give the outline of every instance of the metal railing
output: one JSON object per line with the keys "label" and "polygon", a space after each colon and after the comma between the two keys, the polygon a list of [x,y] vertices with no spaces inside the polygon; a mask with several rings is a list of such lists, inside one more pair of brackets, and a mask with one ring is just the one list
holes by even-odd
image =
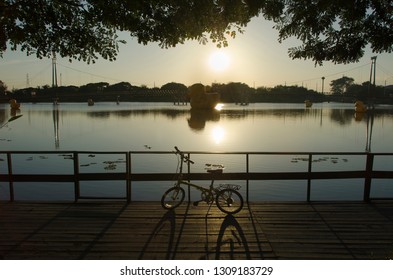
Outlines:
{"label": "metal railing", "polygon": [[[14,183],[19,182],[71,182],[74,186],[74,197],[75,201],[82,199],[124,199],[128,202],[132,201],[132,182],[149,181],[173,181],[177,174],[169,172],[153,173],[138,173],[132,171],[132,160],[135,155],[152,155],[173,154],[173,152],[155,151],[131,151],[127,152],[65,151],[0,151],[0,165],[5,164],[0,171],[0,182],[8,183],[9,189],[9,200],[13,202],[15,198],[14,191]],[[393,199],[389,197],[380,197],[378,198],[370,197],[371,189],[371,183],[373,179],[393,179],[393,170],[374,170],[374,159],[378,156],[384,156],[391,157],[393,162],[393,153],[335,153],[313,152],[223,152],[217,153],[207,152],[186,152],[191,159],[196,155],[235,155],[244,157],[245,161],[245,167],[243,172],[226,172],[214,175],[216,180],[246,180],[246,201],[249,201],[250,181],[267,180],[307,180],[306,200],[311,202],[312,181],[320,179],[337,179],[358,178],[364,180],[363,193],[363,201],[369,201],[372,199]],[[13,164],[15,155],[68,155],[68,159],[71,159],[73,168],[72,172],[64,174],[33,173],[13,173]],[[252,171],[250,158],[257,156],[301,156],[308,162],[306,171],[282,172],[278,170],[274,172],[270,172]],[[360,170],[340,171],[313,171],[313,165],[314,159],[318,156],[333,156],[363,156],[365,159],[365,168]],[[87,155],[120,155],[124,157],[125,169],[120,172],[81,172],[80,158]],[[107,197],[85,196],[81,195],[80,187],[80,183],[84,181],[98,181],[124,181],[126,188],[124,197]],[[211,175],[204,172],[193,172],[190,164],[183,176],[183,180],[211,180]],[[3,159],[4,155],[7,160]]]}

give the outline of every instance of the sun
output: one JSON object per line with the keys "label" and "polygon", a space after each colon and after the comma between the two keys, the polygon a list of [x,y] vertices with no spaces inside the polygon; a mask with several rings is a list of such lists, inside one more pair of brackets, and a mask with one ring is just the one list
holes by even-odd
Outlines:
{"label": "sun", "polygon": [[230,59],[227,53],[221,50],[217,50],[210,55],[209,60],[209,66],[215,71],[223,71],[227,69],[230,63]]}

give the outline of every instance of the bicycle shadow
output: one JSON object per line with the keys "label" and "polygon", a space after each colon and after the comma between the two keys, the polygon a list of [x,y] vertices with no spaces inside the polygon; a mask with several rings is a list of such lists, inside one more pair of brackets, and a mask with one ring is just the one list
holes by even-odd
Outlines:
{"label": "bicycle shadow", "polygon": [[247,214],[248,209],[242,210],[245,211],[239,218],[229,214],[225,216],[218,210],[214,209],[212,214],[209,206],[206,212],[196,211],[192,204],[187,203],[186,208],[168,210],[161,218],[150,233],[148,238],[141,249],[138,259],[248,259],[264,259],[264,256],[258,235],[260,234],[255,225],[254,219]]}
{"label": "bicycle shadow", "polygon": [[[231,259],[229,260],[238,259],[265,259],[265,254],[264,249],[269,249],[269,246],[266,246],[263,232],[254,217],[249,205],[246,205],[240,213],[240,215],[235,216],[228,214],[225,216],[220,226],[218,233],[211,228],[209,233],[208,230],[208,218],[210,207],[206,216],[206,226],[205,224],[206,232],[206,254],[204,259]],[[210,249],[208,247],[208,236],[211,235],[215,236],[216,232],[216,241]]]}
{"label": "bicycle shadow", "polygon": [[[138,259],[156,259],[157,257],[161,259],[171,259],[171,254],[175,235],[176,225],[176,217],[175,210],[168,210],[163,216],[157,224],[143,247],[139,255]],[[169,236],[166,250],[162,251],[162,248],[160,251],[156,250],[158,248],[149,248],[151,244],[155,245],[157,244],[156,239],[162,239],[162,236]],[[166,256],[160,257],[160,256],[164,252]]]}
{"label": "bicycle shadow", "polygon": [[216,246],[215,251],[215,259],[236,259],[239,255],[245,257],[245,259],[251,259],[251,256],[247,240],[243,230],[236,218],[232,215],[228,214],[224,219],[221,225],[217,238]]}

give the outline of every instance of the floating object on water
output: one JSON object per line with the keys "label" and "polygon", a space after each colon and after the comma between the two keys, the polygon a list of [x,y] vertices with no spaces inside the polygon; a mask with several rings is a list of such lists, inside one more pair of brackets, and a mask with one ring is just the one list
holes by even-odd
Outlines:
{"label": "floating object on water", "polygon": [[206,89],[204,85],[200,84],[193,84],[189,89],[190,102],[191,108],[196,109],[214,109],[219,102],[220,101],[220,97],[219,93],[215,92],[206,92]]}
{"label": "floating object on water", "polygon": [[16,103],[18,102],[14,99],[12,99],[9,101],[11,109],[17,110],[20,109],[20,103]]}

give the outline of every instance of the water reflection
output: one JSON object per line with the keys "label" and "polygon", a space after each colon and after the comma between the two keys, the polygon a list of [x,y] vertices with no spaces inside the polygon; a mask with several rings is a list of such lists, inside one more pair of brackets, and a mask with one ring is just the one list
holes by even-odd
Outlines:
{"label": "water reflection", "polygon": [[372,138],[374,123],[374,113],[375,113],[374,109],[372,109],[367,112],[367,113],[363,111],[364,112],[355,112],[355,119],[357,122],[361,122],[365,117],[366,119],[366,144],[365,151],[367,152],[371,152],[371,146]]}
{"label": "water reflection", "polygon": [[8,125],[9,123],[14,121],[23,116],[20,112],[20,109],[16,109],[12,108],[10,110],[10,116],[8,120],[7,121],[6,111],[4,110],[0,110],[0,128],[2,128]]}
{"label": "water reflection", "polygon": [[190,111],[190,116],[187,120],[190,128],[195,131],[199,131],[204,129],[206,124],[206,122],[210,121],[217,122],[220,120],[220,112],[216,110],[193,109],[192,109]]}
{"label": "water reflection", "polygon": [[366,145],[365,151],[367,152],[371,152],[371,147],[372,135],[374,123],[374,109],[372,109],[367,115],[367,128],[366,132],[367,136]]}
{"label": "water reflection", "polygon": [[[146,109],[140,109],[136,107],[131,108],[118,106],[96,106],[88,108],[77,104],[73,107],[62,104],[60,105],[54,105],[54,109],[65,116],[72,115],[84,115],[90,118],[107,119],[114,117],[123,118],[151,116],[156,117],[166,117],[172,120],[186,117],[190,128],[197,131],[204,128],[207,121],[219,122],[223,115],[227,119],[251,119],[257,117],[267,117],[299,119],[311,118],[320,120],[327,117],[332,121],[340,125],[346,125],[361,121],[367,122],[367,117],[371,112],[361,113],[356,113],[352,107],[346,108],[310,108],[306,109],[302,108],[259,108],[258,104],[252,107],[226,106],[220,110],[197,110],[186,107],[174,107],[163,106],[163,108],[156,106]],[[387,106],[374,111],[373,114],[376,119],[388,117],[393,119],[393,107]],[[49,110],[41,105],[34,109],[32,105],[29,109],[30,114],[46,115],[53,114],[52,110]],[[6,109],[0,106],[0,122],[4,122],[7,117]],[[11,116],[19,115],[21,110],[11,110]]]}
{"label": "water reflection", "polygon": [[[23,113],[28,116],[13,123],[12,129],[2,130],[2,138],[11,140],[2,149],[26,149],[26,144],[31,149],[42,150],[48,147],[59,148],[67,149],[128,150],[147,149],[143,146],[148,143],[154,150],[171,148],[176,145],[192,150],[209,150],[214,143],[214,148],[229,151],[357,151],[371,150],[371,137],[376,150],[384,152],[390,152],[389,144],[393,139],[393,106],[380,106],[372,113],[367,111],[361,115],[355,113],[353,104],[314,104],[312,108],[304,108],[304,104],[251,104],[247,106],[237,106],[233,104],[225,104],[221,111],[190,110],[189,106],[175,106],[168,103],[121,103],[117,105],[108,102],[89,107],[85,104],[67,103],[57,105],[49,104],[23,104]],[[0,124],[4,125],[11,116],[22,112],[11,112],[8,104],[0,104]]]}
{"label": "water reflection", "polygon": [[103,119],[112,117],[112,116],[120,118],[128,118],[138,116],[152,116],[159,117],[163,116],[169,119],[183,118],[185,116],[189,115],[189,110],[173,109],[121,109],[117,111],[109,110],[101,110],[91,111],[87,112],[87,116],[93,118],[101,118]]}
{"label": "water reflection", "polygon": [[212,130],[212,137],[214,141],[216,144],[220,144],[225,138],[225,131],[223,127],[219,126],[214,126]]}
{"label": "water reflection", "polygon": [[53,105],[53,112],[52,110],[53,120],[54,130],[55,148],[58,149],[59,149],[60,145],[59,126],[59,109],[57,103]]}

